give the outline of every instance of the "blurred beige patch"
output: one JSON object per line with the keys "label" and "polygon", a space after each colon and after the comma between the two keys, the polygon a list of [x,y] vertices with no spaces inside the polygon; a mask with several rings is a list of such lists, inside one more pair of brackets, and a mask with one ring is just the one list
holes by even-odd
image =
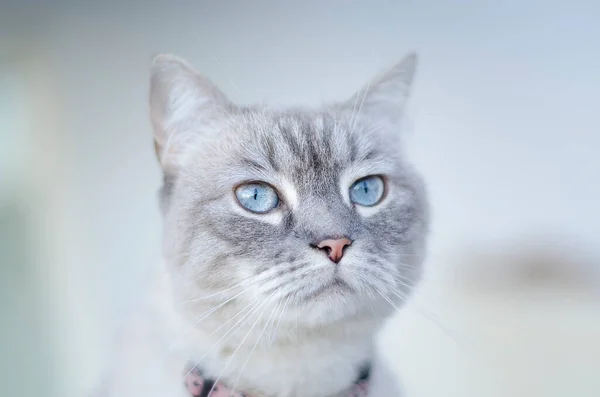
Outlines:
{"label": "blurred beige patch", "polygon": [[403,312],[393,319],[381,337],[384,354],[402,379],[407,396],[528,396],[600,396],[600,345],[597,341],[600,330],[600,281],[597,264],[579,249],[560,247],[555,243],[529,243],[479,252],[455,265],[445,267],[449,271],[434,279],[426,280],[414,299]]}

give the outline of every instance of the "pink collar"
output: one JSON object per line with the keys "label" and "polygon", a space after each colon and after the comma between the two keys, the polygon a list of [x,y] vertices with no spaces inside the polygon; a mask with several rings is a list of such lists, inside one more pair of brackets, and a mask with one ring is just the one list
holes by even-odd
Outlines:
{"label": "pink collar", "polygon": [[[192,397],[253,397],[242,392],[237,392],[224,385],[220,382],[215,384],[213,379],[203,377],[201,371],[195,366],[190,370],[186,370],[185,384]],[[347,390],[335,397],[367,397],[368,391],[368,381],[370,369],[366,368],[360,375],[356,382]]]}

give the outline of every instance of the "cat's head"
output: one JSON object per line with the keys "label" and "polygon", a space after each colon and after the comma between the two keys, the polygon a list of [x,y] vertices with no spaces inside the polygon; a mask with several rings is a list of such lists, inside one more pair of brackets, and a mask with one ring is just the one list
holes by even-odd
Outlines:
{"label": "cat's head", "polygon": [[156,150],[165,175],[161,197],[165,223],[165,254],[179,293],[192,300],[211,296],[213,303],[222,301],[284,305],[306,324],[317,325],[364,313],[384,317],[408,295],[420,275],[427,225],[427,207],[422,181],[403,158],[400,146],[402,114],[414,75],[416,57],[412,55],[372,81],[350,99],[314,110],[304,109],[277,110],[233,104],[220,90],[181,59],[161,54],[153,61],[151,73],[151,110]]}

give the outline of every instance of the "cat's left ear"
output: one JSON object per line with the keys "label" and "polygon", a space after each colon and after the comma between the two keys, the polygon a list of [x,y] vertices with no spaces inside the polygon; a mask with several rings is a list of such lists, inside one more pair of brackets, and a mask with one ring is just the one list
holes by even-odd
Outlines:
{"label": "cat's left ear", "polygon": [[378,123],[384,122],[393,125],[398,124],[402,117],[403,111],[410,95],[411,89],[415,74],[417,65],[417,57],[416,53],[410,53],[390,69],[376,77],[367,84],[349,100],[344,105],[345,108],[353,113],[353,117],[365,117]]}
{"label": "cat's left ear", "polygon": [[168,54],[159,54],[152,60],[150,75],[150,106],[151,120],[154,131],[154,142],[158,159],[164,171],[168,173],[176,173],[182,162],[186,151],[216,123],[225,119],[234,106],[221,91],[210,81],[181,58]]}

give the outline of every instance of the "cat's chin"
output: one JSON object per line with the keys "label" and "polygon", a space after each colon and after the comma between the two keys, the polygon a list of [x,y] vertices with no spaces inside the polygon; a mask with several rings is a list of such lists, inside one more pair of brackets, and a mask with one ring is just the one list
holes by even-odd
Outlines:
{"label": "cat's chin", "polygon": [[[327,328],[333,328],[345,334],[351,334],[356,332],[364,334],[365,330],[365,326],[370,329],[375,330],[379,325],[384,323],[385,317],[378,318],[363,307],[353,306],[343,306],[338,305],[332,306],[332,301],[325,299],[320,301],[312,302],[304,310],[303,326],[307,329],[319,330]],[[361,323],[360,329],[353,327],[354,323]]]}
{"label": "cat's chin", "polygon": [[320,300],[329,300],[333,299],[340,300],[344,300],[355,293],[354,289],[347,283],[343,279],[336,277],[329,282],[306,291],[299,295],[297,299],[302,302],[312,302]]}
{"label": "cat's chin", "polygon": [[357,319],[366,319],[370,322],[377,323],[382,323],[389,314],[386,307],[383,307],[379,310],[373,311],[371,303],[357,296],[345,287],[336,285],[332,285],[316,292],[310,299],[298,303],[296,309],[300,318],[300,323],[307,328],[316,328],[344,323],[347,321],[353,321]]}

